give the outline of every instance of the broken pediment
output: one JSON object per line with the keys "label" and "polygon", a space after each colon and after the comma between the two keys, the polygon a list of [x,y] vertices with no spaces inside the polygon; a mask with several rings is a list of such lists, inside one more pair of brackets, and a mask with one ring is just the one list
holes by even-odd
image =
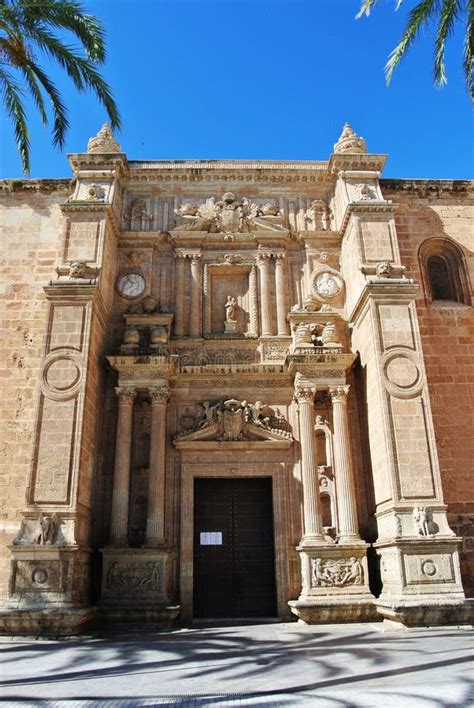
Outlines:
{"label": "broken pediment", "polygon": [[239,401],[235,399],[213,401],[205,401],[197,405],[199,409],[196,415],[187,413],[181,417],[181,427],[185,429],[175,437],[174,444],[178,447],[183,447],[182,443],[207,442],[263,442],[286,443],[285,447],[292,443],[293,438],[286,420],[277,409],[274,411],[265,407],[260,400],[251,405],[246,401]]}

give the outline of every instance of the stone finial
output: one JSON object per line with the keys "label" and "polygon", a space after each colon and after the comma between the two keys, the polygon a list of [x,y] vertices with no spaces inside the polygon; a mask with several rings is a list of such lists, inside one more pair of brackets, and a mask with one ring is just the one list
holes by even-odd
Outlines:
{"label": "stone finial", "polygon": [[96,136],[92,137],[88,140],[87,151],[89,153],[121,153],[121,147],[114,138],[110,124],[106,122],[98,132]]}
{"label": "stone finial", "polygon": [[343,130],[339,139],[334,146],[334,152],[338,154],[343,154],[347,153],[352,154],[362,154],[367,153],[367,147],[364,139],[356,134],[348,122],[344,124]]}

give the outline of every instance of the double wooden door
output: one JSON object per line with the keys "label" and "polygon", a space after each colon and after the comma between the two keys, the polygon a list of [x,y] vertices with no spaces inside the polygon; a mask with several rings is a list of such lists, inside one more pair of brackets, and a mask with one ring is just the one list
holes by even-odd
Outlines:
{"label": "double wooden door", "polygon": [[204,618],[270,617],[276,615],[276,595],[271,478],[207,478],[194,480],[194,549],[193,594],[194,616]]}

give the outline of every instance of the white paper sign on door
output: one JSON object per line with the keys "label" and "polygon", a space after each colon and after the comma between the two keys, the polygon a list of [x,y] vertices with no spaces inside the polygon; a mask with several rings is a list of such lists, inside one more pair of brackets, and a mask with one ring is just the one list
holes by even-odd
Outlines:
{"label": "white paper sign on door", "polygon": [[222,532],[200,532],[200,545],[222,545],[223,542],[222,537]]}

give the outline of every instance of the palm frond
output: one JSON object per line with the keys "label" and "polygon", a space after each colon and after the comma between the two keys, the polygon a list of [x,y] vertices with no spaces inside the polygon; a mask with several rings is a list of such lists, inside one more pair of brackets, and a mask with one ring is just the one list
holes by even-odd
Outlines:
{"label": "palm frond", "polygon": [[45,29],[49,26],[62,30],[67,29],[80,41],[84,48],[87,58],[98,64],[103,64],[105,60],[105,34],[102,23],[95,17],[85,14],[84,8],[82,4],[73,0],[62,0],[58,2],[54,0],[23,0],[23,23],[33,34],[38,28]]}
{"label": "palm frond", "polygon": [[26,64],[19,68],[24,77],[37,108],[40,114],[43,125],[47,125],[48,121],[48,117],[46,111],[43,96],[34,72],[28,64]]}
{"label": "palm frond", "polygon": [[416,38],[422,26],[426,24],[438,6],[440,0],[422,0],[409,12],[408,22],[405,30],[399,43],[391,53],[385,67],[385,71],[387,84],[391,81],[394,70],[411,46]]}
{"label": "palm frond", "polygon": [[54,122],[53,127],[53,144],[61,148],[64,146],[65,136],[67,130],[69,126],[69,122],[67,118],[67,111],[65,106],[61,99],[59,92],[54,84],[40,67],[33,62],[30,62],[31,67],[44,89],[48,95],[52,105]]}
{"label": "palm frond", "polygon": [[454,23],[459,11],[459,0],[444,0],[442,5],[435,43],[434,77],[436,85],[443,85],[447,83],[446,70],[444,59],[446,42],[447,38],[453,29]]}
{"label": "palm frond", "polygon": [[21,159],[23,171],[28,175],[30,171],[30,147],[29,134],[24,107],[22,100],[22,90],[7,71],[0,67],[0,88],[3,94],[6,111],[13,123],[15,139]]}
{"label": "palm frond", "polygon": [[467,0],[467,8],[466,31],[464,46],[464,54],[463,67],[468,91],[472,100],[474,101],[473,61],[474,55],[474,0]]}
{"label": "palm frond", "polygon": [[36,41],[39,47],[48,55],[59,63],[71,79],[78,90],[82,92],[87,88],[91,89],[106,109],[113,128],[120,128],[121,124],[120,114],[113,98],[109,87],[96,68],[93,62],[78,55],[72,47],[64,44],[52,33],[43,28],[36,28]]}
{"label": "palm frond", "polygon": [[356,19],[358,19],[364,15],[369,16],[371,12],[372,7],[376,4],[377,0],[363,0],[359,11],[356,16]]}

